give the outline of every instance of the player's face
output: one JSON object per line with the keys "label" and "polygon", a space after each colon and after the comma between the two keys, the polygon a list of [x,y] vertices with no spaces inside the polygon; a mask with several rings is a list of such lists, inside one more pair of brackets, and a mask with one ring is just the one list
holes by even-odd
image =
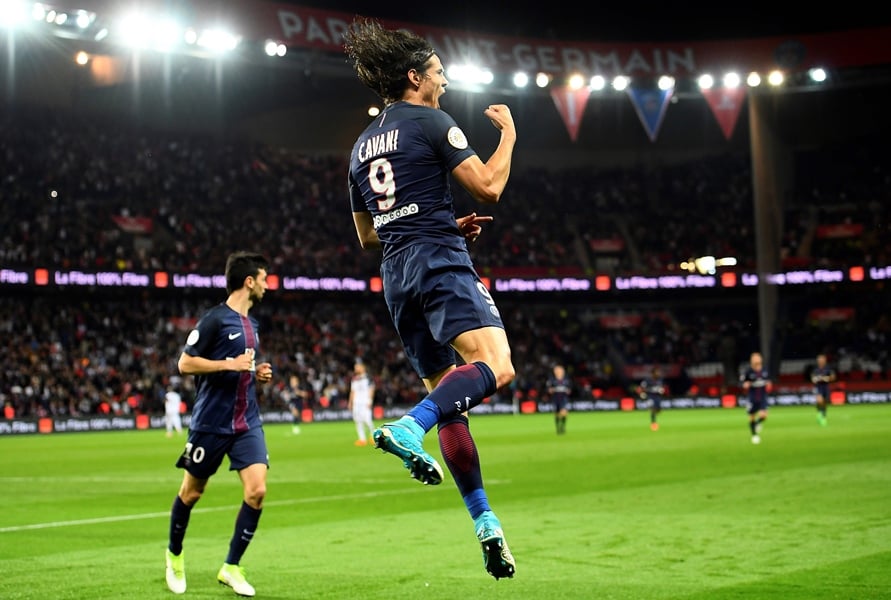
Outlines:
{"label": "player's face", "polygon": [[257,304],[262,300],[266,290],[268,289],[267,278],[267,271],[261,268],[255,278],[249,278],[248,284],[249,292],[249,298],[252,304]]}
{"label": "player's face", "polygon": [[438,56],[434,54],[429,60],[427,69],[422,73],[419,91],[423,101],[424,105],[434,108],[439,108],[439,99],[445,92],[448,82],[444,74],[444,68]]}

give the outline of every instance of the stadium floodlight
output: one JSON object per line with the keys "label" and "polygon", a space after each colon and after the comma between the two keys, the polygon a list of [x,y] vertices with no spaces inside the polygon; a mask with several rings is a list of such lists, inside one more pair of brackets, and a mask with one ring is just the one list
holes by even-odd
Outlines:
{"label": "stadium floodlight", "polygon": [[271,57],[276,56],[282,57],[286,55],[287,51],[287,47],[283,43],[272,40],[266,40],[264,47],[264,51],[266,55]]}
{"label": "stadium floodlight", "polygon": [[31,18],[35,21],[42,21],[45,19],[47,8],[43,5],[39,3],[35,3],[31,9]]}
{"label": "stadium floodlight", "polygon": [[162,51],[170,51],[181,43],[183,36],[182,29],[179,24],[170,19],[164,19],[154,25],[154,33],[152,37],[152,46],[156,49]]}
{"label": "stadium floodlight", "polygon": [[813,82],[820,83],[824,82],[827,78],[827,72],[822,68],[817,67],[809,70],[808,75]]}
{"label": "stadium floodlight", "polygon": [[778,70],[774,70],[769,73],[768,78],[768,83],[775,87],[782,85],[785,79],[784,74]]}
{"label": "stadium floodlight", "polygon": [[154,18],[141,13],[130,13],[115,24],[112,28],[116,42],[135,48],[148,48],[164,52],[171,51],[183,41],[183,28],[173,19],[168,17]]}
{"label": "stadium floodlight", "polygon": [[525,88],[529,83],[529,77],[527,73],[523,72],[518,72],[513,75],[512,81],[515,87],[520,88]]}
{"label": "stadium floodlight", "polygon": [[90,13],[86,11],[80,10],[75,18],[75,23],[78,28],[83,29],[88,28],[93,21],[95,17],[95,13]]}
{"label": "stadium floodlight", "polygon": [[604,89],[606,85],[606,80],[604,76],[600,75],[595,75],[590,78],[589,87],[593,90],[599,91]]}
{"label": "stadium floodlight", "polygon": [[746,82],[749,87],[756,87],[760,86],[761,82],[761,76],[756,72],[751,72],[747,77]]}
{"label": "stadium floodlight", "polygon": [[0,28],[5,28],[12,29],[23,25],[28,21],[29,13],[25,3],[17,1],[0,0]]}
{"label": "stadium floodlight", "polygon": [[619,75],[614,78],[612,82],[612,87],[617,91],[623,91],[629,86],[631,81],[630,77],[622,75]]}
{"label": "stadium floodlight", "polygon": [[574,74],[570,76],[568,81],[568,85],[570,89],[575,90],[581,89],[585,84],[585,80],[582,74]]}
{"label": "stadium floodlight", "polygon": [[705,90],[711,89],[714,85],[714,78],[711,74],[705,73],[700,75],[697,79],[697,84],[700,89]]}
{"label": "stadium floodlight", "polygon": [[724,74],[722,81],[723,87],[729,89],[735,89],[739,87],[741,83],[741,79],[740,75],[736,72],[731,71]]}
{"label": "stadium floodlight", "polygon": [[456,65],[447,69],[447,78],[453,80],[457,83],[480,84],[491,84],[494,79],[494,75],[491,70],[481,68],[474,65]]}
{"label": "stadium floodlight", "polygon": [[240,37],[222,29],[206,29],[201,32],[197,39],[196,44],[201,47],[218,54],[222,54],[234,50],[240,42]]}
{"label": "stadium floodlight", "polygon": [[136,13],[129,13],[117,22],[113,29],[115,33],[115,37],[123,44],[134,48],[143,48],[148,46],[151,28],[147,19],[142,14]]}
{"label": "stadium floodlight", "polygon": [[368,116],[373,117],[375,117],[379,115],[381,111],[380,107],[379,107],[375,105],[372,105],[368,107],[367,112]]}

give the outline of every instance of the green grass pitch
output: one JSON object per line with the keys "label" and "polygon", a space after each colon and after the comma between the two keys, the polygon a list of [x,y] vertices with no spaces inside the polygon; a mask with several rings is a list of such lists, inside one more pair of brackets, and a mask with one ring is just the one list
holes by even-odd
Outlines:
{"label": "green grass pitch", "polygon": [[[490,502],[501,520],[518,566],[515,578],[496,581],[485,572],[471,522],[449,474],[441,487],[424,486],[410,479],[397,458],[368,447],[355,447],[353,423],[309,423],[295,436],[288,425],[266,426],[271,462],[266,503],[258,531],[242,562],[259,598],[286,599],[684,599],[891,599],[891,405],[830,407],[828,428],[817,426],[813,407],[772,408],[759,445],[751,444],[743,409],[663,410],[660,431],[649,431],[647,413],[570,413],[566,435],[556,436],[551,414],[471,417]],[[0,437],[0,599],[172,598],[163,581],[169,510],[182,476],[173,464],[185,440],[150,431]],[[214,578],[225,557],[241,495],[240,484],[225,462],[193,513],[185,544],[188,597],[204,599],[236,597]],[[426,448],[439,458],[435,431],[426,438]]]}

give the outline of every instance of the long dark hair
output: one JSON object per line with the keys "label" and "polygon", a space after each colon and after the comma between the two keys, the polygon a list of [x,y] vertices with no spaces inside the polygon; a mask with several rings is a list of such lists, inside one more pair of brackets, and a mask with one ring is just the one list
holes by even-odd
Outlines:
{"label": "long dark hair", "polygon": [[389,104],[400,99],[408,83],[407,72],[414,69],[421,73],[425,71],[431,57],[435,52],[433,46],[425,39],[407,30],[389,30],[384,28],[376,21],[362,17],[357,17],[343,34],[344,48],[346,53],[352,61],[359,80],[378,94],[385,103]]}

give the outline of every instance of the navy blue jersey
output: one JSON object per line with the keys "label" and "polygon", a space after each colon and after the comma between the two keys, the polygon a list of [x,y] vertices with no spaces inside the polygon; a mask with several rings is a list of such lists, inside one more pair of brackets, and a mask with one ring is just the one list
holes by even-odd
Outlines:
{"label": "navy blue jersey", "polygon": [[448,175],[459,164],[476,153],[468,144],[467,139],[450,115],[441,110],[399,101],[390,105],[361,134],[352,149],[349,176],[350,200],[353,212],[369,212],[373,215],[374,228],[382,245],[384,260],[415,242],[430,242],[466,251],[466,241],[457,226]]}
{"label": "navy blue jersey", "polygon": [[[204,375],[195,375],[196,399],[189,428],[196,431],[223,434],[237,433],[261,426],[255,386],[255,371],[222,371]],[[242,315],[222,302],[206,312],[189,335],[183,350],[186,354],[211,360],[225,360],[247,353],[256,356],[259,351],[258,323],[253,317]]]}
{"label": "navy blue jersey", "polygon": [[749,400],[753,405],[766,406],[769,381],[769,375],[766,369],[755,370],[749,365],[740,377],[740,383],[750,382],[748,393]]}
{"label": "navy blue jersey", "polygon": [[667,388],[662,378],[647,378],[640,383],[641,394],[648,399],[655,401],[661,401],[666,394]]}
{"label": "navy blue jersey", "polygon": [[552,398],[560,398],[567,399],[571,393],[571,381],[568,376],[559,378],[552,376],[547,381],[547,389]]}
{"label": "navy blue jersey", "polygon": [[561,410],[567,407],[572,389],[570,378],[565,376],[559,378],[555,376],[551,376],[547,381],[547,388],[551,401],[554,403],[557,410]]}
{"label": "navy blue jersey", "polygon": [[829,386],[830,382],[834,380],[834,370],[828,366],[821,367],[815,367],[811,373],[811,381],[815,387],[815,393],[822,396],[824,398],[828,398],[830,391]]}

